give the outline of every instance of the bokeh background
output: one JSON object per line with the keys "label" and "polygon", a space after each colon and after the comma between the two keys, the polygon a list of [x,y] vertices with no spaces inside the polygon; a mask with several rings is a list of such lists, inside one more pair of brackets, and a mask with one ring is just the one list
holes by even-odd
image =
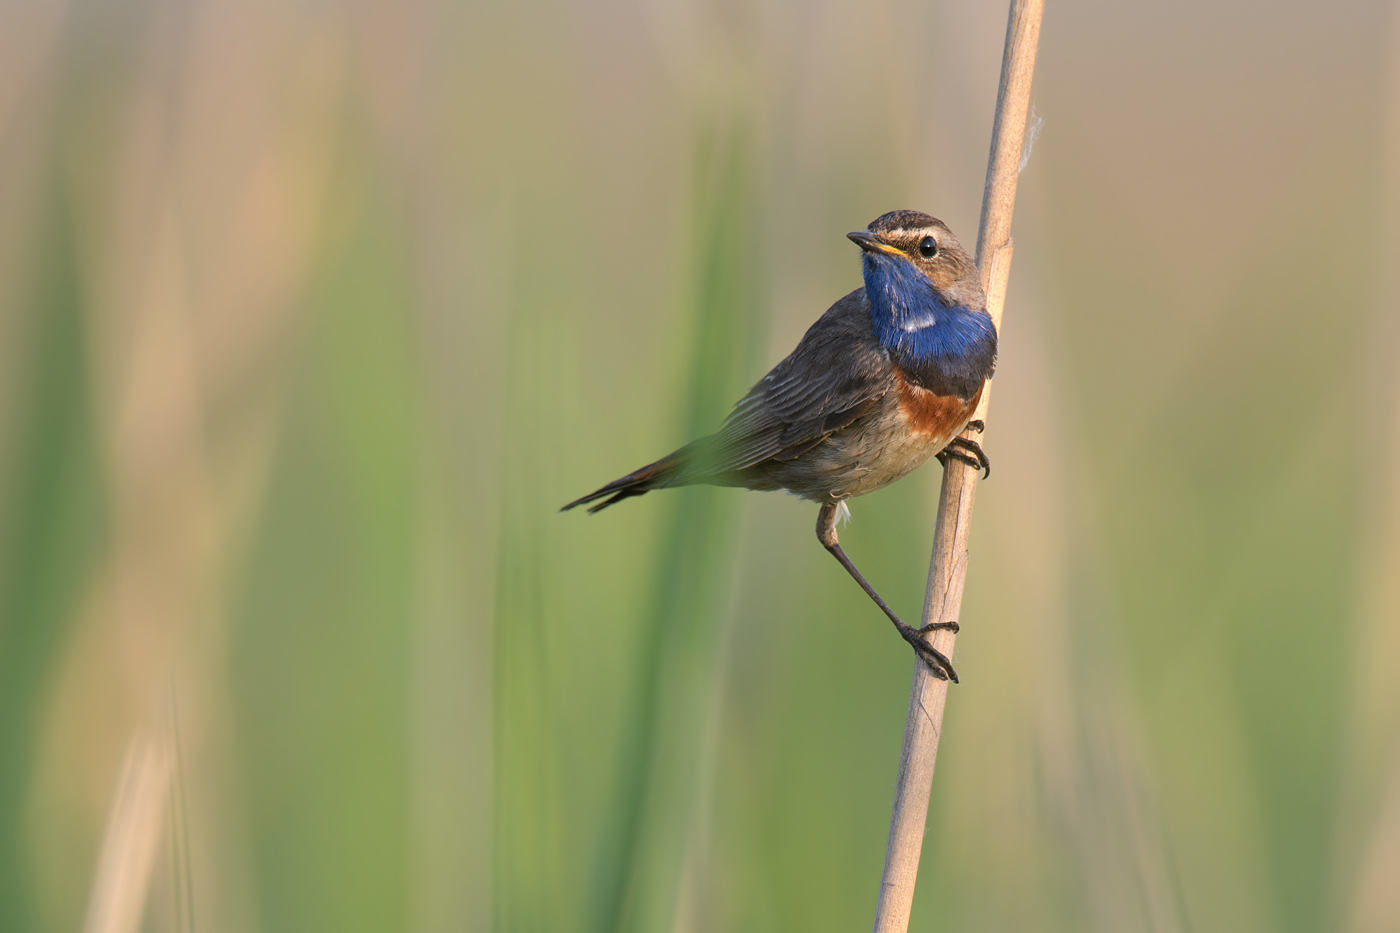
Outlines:
{"label": "bokeh background", "polygon": [[[974,242],[1006,14],[998,2],[647,0],[355,3],[258,0],[13,0],[0,6],[0,931],[766,931],[863,929],[874,911],[912,658],[812,536],[814,508],[789,497],[697,488],[649,496],[591,518],[557,506],[707,431],[833,300],[860,283],[857,253],[842,235],[896,206],[927,209]],[[958,657],[912,923],[916,931],[1400,931],[1400,10],[1393,2],[1049,2],[1034,96],[1043,131],[1022,175],[1011,286],[986,446],[996,466],[979,497]],[[846,548],[906,618],[921,604],[939,475],[936,463],[854,506]]]}

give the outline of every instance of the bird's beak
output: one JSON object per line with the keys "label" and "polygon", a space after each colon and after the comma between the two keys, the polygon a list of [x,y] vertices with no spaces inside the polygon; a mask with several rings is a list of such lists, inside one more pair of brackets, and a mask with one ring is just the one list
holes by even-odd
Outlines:
{"label": "bird's beak", "polygon": [[867,231],[856,231],[847,234],[848,239],[860,246],[863,251],[870,253],[885,253],[895,255],[902,255],[899,251],[883,242]]}

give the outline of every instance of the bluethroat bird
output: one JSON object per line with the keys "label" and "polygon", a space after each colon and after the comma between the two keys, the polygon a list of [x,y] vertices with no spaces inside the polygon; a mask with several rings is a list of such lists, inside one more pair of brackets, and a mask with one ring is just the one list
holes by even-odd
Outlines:
{"label": "bluethroat bird", "polygon": [[797,346],[739,401],[714,435],[702,438],[563,507],[567,510],[601,499],[591,512],[655,489],[699,483],[762,490],[783,489],[820,505],[816,536],[893,623],[903,637],[939,677],[958,679],[949,659],[921,637],[933,628],[956,628],[956,621],[916,628],[903,622],[865,579],[838,544],[837,518],[848,513],[845,500],[884,488],[935,456],[946,466],[950,458],[991,471],[986,455],[975,441],[960,436],[967,428],[980,433],[984,425],[970,420],[996,363],[997,337],[975,263],[945,224],[925,213],[903,209],[882,215],[863,230],[846,235],[862,249],[864,285],[838,300],[806,333]]}

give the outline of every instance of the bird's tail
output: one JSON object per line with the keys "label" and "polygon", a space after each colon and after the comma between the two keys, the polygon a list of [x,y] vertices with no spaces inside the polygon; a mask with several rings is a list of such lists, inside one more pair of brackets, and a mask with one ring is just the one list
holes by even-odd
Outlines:
{"label": "bird's tail", "polygon": [[655,489],[684,484],[688,481],[683,475],[687,470],[698,442],[685,446],[664,458],[646,466],[608,484],[593,492],[563,506],[560,511],[566,511],[578,506],[601,499],[606,499],[587,510],[591,514],[629,497],[638,496]]}

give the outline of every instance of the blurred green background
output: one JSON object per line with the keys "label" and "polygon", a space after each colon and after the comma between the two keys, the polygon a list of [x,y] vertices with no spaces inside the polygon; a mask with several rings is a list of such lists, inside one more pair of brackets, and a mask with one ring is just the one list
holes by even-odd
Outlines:
{"label": "blurred green background", "polygon": [[[860,274],[845,233],[898,206],[930,210],[974,243],[1006,15],[1003,2],[747,3],[713,0],[342,3],[257,0],[23,0],[0,5],[0,931],[762,931],[864,929],[874,912],[912,659],[812,535],[815,508],[789,497],[697,488],[649,496],[592,518],[557,507],[706,430]],[[1400,21],[1394,3],[1050,1],[1034,97],[1044,130],[1022,177],[1011,288],[987,444],[996,469],[979,497],[959,652],[911,928],[924,931],[1400,931]],[[845,547],[906,618],[921,604],[940,469],[934,464],[854,506]]]}

